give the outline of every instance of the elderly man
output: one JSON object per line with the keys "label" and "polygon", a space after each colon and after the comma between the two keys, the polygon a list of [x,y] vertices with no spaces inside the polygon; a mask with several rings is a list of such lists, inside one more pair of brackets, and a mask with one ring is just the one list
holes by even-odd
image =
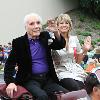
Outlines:
{"label": "elderly man", "polygon": [[[13,92],[16,91],[17,91],[17,84],[25,87],[32,95],[32,96],[36,97],[36,100],[48,100],[48,94],[51,93],[60,91],[67,92],[67,90],[57,84],[58,79],[57,79],[51,55],[51,49],[60,49],[64,47],[65,45],[65,41],[61,35],[57,32],[56,28],[55,28],[50,31],[53,31],[55,35],[55,38],[52,43],[48,45],[48,41],[50,38],[50,36],[48,32],[41,32],[42,25],[41,24],[42,19],[41,18],[38,14],[32,13],[27,15],[26,15],[24,19],[24,23],[26,32],[25,35],[15,39],[12,42],[12,49],[8,59],[7,60],[5,65],[4,74],[4,79],[7,85],[6,91],[8,95],[8,96],[13,97]],[[13,77],[13,73],[17,64],[18,68],[18,70],[16,74],[16,77]]]}

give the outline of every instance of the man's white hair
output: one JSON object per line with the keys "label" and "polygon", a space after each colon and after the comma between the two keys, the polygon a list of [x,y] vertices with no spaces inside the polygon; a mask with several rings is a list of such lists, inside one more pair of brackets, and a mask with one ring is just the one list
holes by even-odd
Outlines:
{"label": "man's white hair", "polygon": [[27,14],[24,18],[24,25],[26,26],[27,23],[30,17],[35,17],[39,18],[39,20],[42,24],[42,19],[38,14],[34,13],[29,13],[31,14]]}

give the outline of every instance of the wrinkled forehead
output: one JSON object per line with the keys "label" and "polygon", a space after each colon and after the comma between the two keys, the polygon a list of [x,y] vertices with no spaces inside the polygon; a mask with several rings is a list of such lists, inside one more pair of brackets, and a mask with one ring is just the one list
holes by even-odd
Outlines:
{"label": "wrinkled forehead", "polygon": [[27,20],[28,23],[37,22],[37,21],[41,23],[41,19],[37,16],[30,16]]}
{"label": "wrinkled forehead", "polygon": [[42,19],[39,15],[32,13],[30,14],[25,16],[24,19],[24,24],[27,25],[27,23],[37,22],[37,21],[41,23],[42,23]]}

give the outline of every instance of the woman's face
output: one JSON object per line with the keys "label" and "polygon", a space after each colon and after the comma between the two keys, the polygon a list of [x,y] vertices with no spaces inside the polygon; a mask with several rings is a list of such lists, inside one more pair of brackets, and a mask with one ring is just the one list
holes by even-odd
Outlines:
{"label": "woman's face", "polygon": [[58,24],[58,29],[60,33],[68,33],[70,29],[70,25],[69,22],[65,21],[60,21]]}
{"label": "woman's face", "polygon": [[96,99],[94,100],[100,100],[100,86],[96,87],[94,87],[93,90],[93,94]]}

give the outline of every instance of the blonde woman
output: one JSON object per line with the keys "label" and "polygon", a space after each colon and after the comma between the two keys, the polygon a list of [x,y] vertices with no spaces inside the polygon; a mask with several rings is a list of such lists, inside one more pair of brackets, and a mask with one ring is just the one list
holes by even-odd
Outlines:
{"label": "blonde woman", "polygon": [[60,82],[61,85],[70,91],[78,90],[84,88],[84,80],[86,76],[86,74],[83,69],[79,64],[82,60],[83,60],[84,56],[90,48],[91,46],[91,37],[89,36],[84,40],[84,44],[82,48],[81,46],[77,37],[78,36],[72,36],[70,33],[72,29],[72,22],[70,16],[67,14],[60,14],[56,20],[58,30],[61,35],[65,38],[66,42],[66,44],[64,48],[60,50],[53,50],[52,53],[53,58],[55,66],[56,73]]}

